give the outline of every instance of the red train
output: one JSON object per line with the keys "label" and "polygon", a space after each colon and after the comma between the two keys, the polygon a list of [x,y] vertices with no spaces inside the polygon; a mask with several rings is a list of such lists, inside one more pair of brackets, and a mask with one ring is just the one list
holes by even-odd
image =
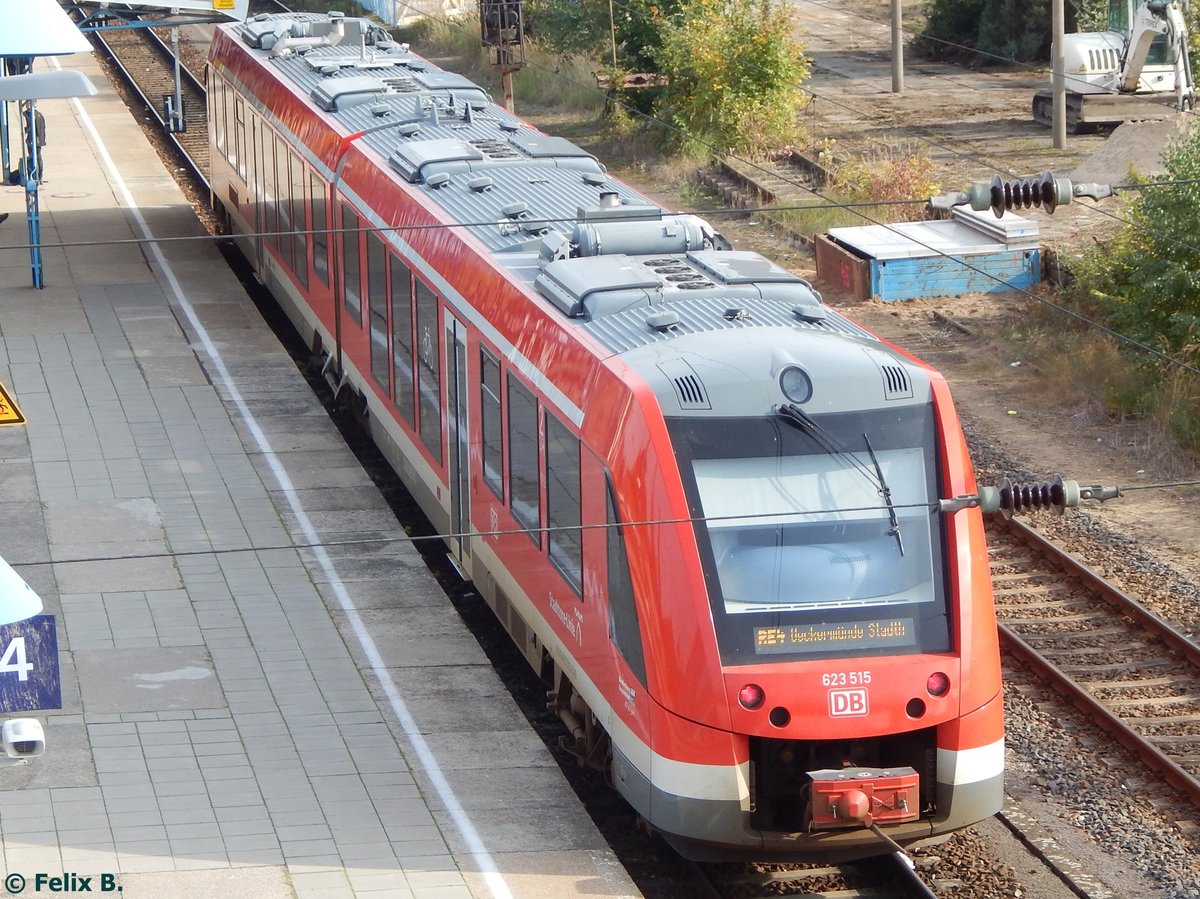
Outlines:
{"label": "red train", "polygon": [[972,467],[946,384],[936,372],[823,305],[808,283],[755,253],[736,251],[700,218],[669,213],[609,176],[591,155],[510,115],[465,78],[430,65],[363,19],[289,13],[216,29],[208,73],[213,195],[247,256],[342,387],[362,402],[376,440],[531,663],[553,683],[555,702],[581,760],[609,768],[615,785],[643,818],[692,858],[835,859],[888,851],[869,824],[903,845],[937,837],[996,813],[1002,801],[1003,723],[997,636],[980,511],[939,511],[938,498],[975,493]]}

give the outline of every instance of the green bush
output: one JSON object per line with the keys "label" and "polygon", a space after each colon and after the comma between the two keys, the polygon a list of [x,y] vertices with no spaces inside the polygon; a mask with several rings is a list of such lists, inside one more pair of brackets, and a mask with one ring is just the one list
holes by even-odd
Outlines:
{"label": "green bush", "polygon": [[[1130,223],[1112,243],[1088,255],[1080,269],[1080,283],[1095,306],[1119,332],[1181,358],[1200,360],[1200,198],[1200,127],[1194,126],[1169,146],[1164,156],[1165,175],[1146,184],[1131,203]],[[1153,186],[1155,182],[1190,182]]]}
{"label": "green bush", "polygon": [[[746,0],[692,0],[679,14],[661,23],[662,43],[655,56],[660,72],[669,78],[669,84],[656,107],[658,114],[678,127],[683,134],[679,141],[685,149],[760,155],[798,140],[797,116],[808,100],[799,87],[808,77],[810,66],[794,36],[795,24],[791,7],[785,4],[773,5]],[[688,147],[693,137],[701,146]]]}
{"label": "green bush", "polygon": [[995,64],[1005,61],[1025,61],[1048,62],[1050,57],[1051,6],[1048,0],[931,0],[924,30],[912,43],[915,51],[930,58],[972,62],[983,65]]}
{"label": "green bush", "polygon": [[656,72],[654,59],[661,44],[661,23],[680,9],[681,0],[660,0],[654,3],[641,0],[571,0],[526,0],[525,9],[527,27],[547,48],[557,53],[583,55],[625,72]]}

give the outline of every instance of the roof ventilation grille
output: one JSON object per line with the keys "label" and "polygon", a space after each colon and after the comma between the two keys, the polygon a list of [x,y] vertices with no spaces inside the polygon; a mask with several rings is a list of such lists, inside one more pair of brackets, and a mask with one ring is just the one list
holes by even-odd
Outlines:
{"label": "roof ventilation grille", "polygon": [[688,362],[680,358],[664,360],[658,367],[673,385],[681,410],[698,411],[711,409],[711,403],[705,390],[703,382]]}
{"label": "roof ventilation grille", "polygon": [[900,365],[882,364],[880,367],[884,380],[885,399],[897,399],[912,398],[913,394],[912,386],[906,371]]}

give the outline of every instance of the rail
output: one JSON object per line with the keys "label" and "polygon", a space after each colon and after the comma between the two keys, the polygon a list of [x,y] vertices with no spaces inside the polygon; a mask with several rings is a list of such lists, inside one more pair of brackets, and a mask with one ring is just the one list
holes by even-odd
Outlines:
{"label": "rail", "polygon": [[204,84],[186,67],[180,66],[181,89],[183,97],[186,131],[174,133],[169,130],[159,101],[163,96],[174,93],[174,52],[150,27],[92,31],[91,37],[116,68],[125,82],[153,117],[167,142],[179,153],[193,178],[207,190],[208,152],[206,93]]}
{"label": "rail", "polygon": [[[1200,780],[1174,757],[1124,719],[1118,710],[1122,707],[1137,707],[1137,698],[1125,698],[1119,703],[1097,697],[1085,684],[1051,660],[1036,644],[1039,639],[1037,628],[1015,626],[1000,620],[1001,645],[1011,654],[1019,658],[1096,722],[1200,808]],[[1193,687],[1200,675],[1200,646],[1033,529],[1014,519],[1003,524],[1004,532],[1034,552],[1086,590],[1091,597],[1099,598],[1112,610],[1100,620],[1122,626],[1126,648],[1137,636],[1127,622],[1133,621],[1148,640],[1157,641],[1175,653],[1186,663],[1185,670],[1174,671],[1160,686],[1183,685],[1189,687],[1176,696],[1180,705],[1192,703]],[[1161,732],[1171,724],[1171,716],[1153,717],[1158,742],[1170,743],[1170,736]],[[1135,680],[1119,684],[1105,684],[1105,688],[1118,693],[1123,686],[1128,694],[1139,689]],[[1078,637],[1089,637],[1087,630],[1079,630]],[[1195,713],[1190,710],[1181,720]]]}

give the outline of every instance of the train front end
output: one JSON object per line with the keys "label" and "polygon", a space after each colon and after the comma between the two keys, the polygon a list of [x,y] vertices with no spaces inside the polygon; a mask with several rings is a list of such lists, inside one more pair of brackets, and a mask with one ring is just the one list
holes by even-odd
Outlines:
{"label": "train front end", "polygon": [[[883,836],[905,846],[939,837],[993,815],[1002,803],[1003,729],[998,643],[980,512],[940,512],[938,499],[974,493],[974,481],[961,428],[942,377],[826,309],[783,327],[762,326],[765,315],[745,303],[735,308],[761,325],[677,335],[627,356],[656,395],[676,462],[704,598],[689,599],[679,570],[661,571],[658,606],[646,636],[657,706],[650,783],[628,790],[650,805],[652,823],[683,853],[694,858],[843,859],[891,851]],[[617,755],[616,780],[629,788],[637,765]],[[701,671],[710,662],[720,675]]]}

